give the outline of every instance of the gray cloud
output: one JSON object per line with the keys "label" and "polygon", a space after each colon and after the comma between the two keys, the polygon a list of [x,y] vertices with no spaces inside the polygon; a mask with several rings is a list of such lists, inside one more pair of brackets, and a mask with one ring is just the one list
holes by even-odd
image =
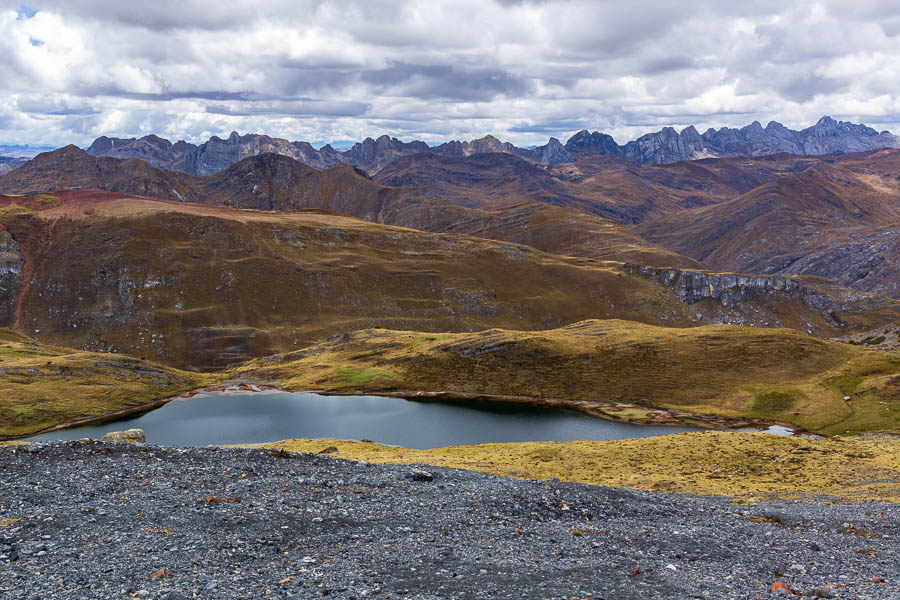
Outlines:
{"label": "gray cloud", "polygon": [[253,115],[276,116],[348,116],[355,117],[365,114],[370,106],[364,103],[352,101],[303,99],[296,101],[287,102],[243,104],[237,103],[230,105],[208,105],[206,109],[207,113],[234,116],[249,116]]}
{"label": "gray cloud", "polygon": [[777,120],[793,127],[809,126],[824,114],[874,124],[880,129],[900,129],[900,97],[894,83],[900,79],[900,7],[873,0],[841,1],[759,0],[728,4],[717,0],[634,0],[628,3],[599,0],[319,0],[158,0],[146,3],[116,3],[105,0],[29,0],[27,11],[18,0],[0,0],[0,143],[88,143],[96,135],[136,136],[152,133],[195,141],[234,130],[307,140],[354,139],[381,133],[432,142],[493,134],[520,144],[540,144],[550,136],[563,139],[580,128],[605,130],[623,141],[663,126],[742,126],[753,120]]}
{"label": "gray cloud", "polygon": [[463,68],[452,65],[426,65],[402,63],[393,63],[387,68],[369,71],[362,74],[362,81],[373,86],[378,91],[395,96],[410,96],[425,99],[443,99],[476,101],[492,99],[500,95],[512,96],[528,94],[531,90],[532,84],[527,78],[493,68]]}

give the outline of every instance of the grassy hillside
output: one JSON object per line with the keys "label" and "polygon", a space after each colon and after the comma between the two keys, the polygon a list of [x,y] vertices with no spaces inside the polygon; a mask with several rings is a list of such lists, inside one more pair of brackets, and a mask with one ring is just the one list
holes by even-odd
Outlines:
{"label": "grassy hillside", "polygon": [[524,479],[547,479],[553,477],[566,481],[667,492],[731,496],[745,502],[763,498],[830,497],[845,501],[877,501],[900,502],[900,439],[856,437],[833,439],[810,439],[748,433],[706,431],[702,432],[604,442],[593,441],[502,443],[418,450],[347,440],[292,440],[255,446],[299,452],[317,452],[330,447],[338,448],[330,456],[379,464],[408,464],[417,463],[468,469],[481,472]]}
{"label": "grassy hillside", "polygon": [[622,264],[546,254],[529,247],[465,236],[434,234],[382,225],[321,211],[289,213],[254,211],[157,201],[145,198],[83,197],[71,202],[59,193],[60,205],[34,213],[8,214],[1,222],[17,241],[26,274],[20,289],[0,296],[0,304],[15,305],[13,324],[46,342],[92,350],[122,352],[179,367],[212,369],[317,342],[330,335],[371,327],[465,331],[495,327],[543,329],[597,316],[690,324],[694,313],[663,285],[626,273]]}
{"label": "grassy hillside", "polygon": [[554,404],[628,419],[629,411],[606,406],[601,403],[623,403],[731,418],[750,418],[779,421],[824,434],[880,430],[900,430],[900,356],[812,338],[790,330],[711,326],[683,329],[657,327],[624,321],[584,321],[556,330],[529,332],[494,329],[477,333],[437,334],[381,330],[370,330],[339,336],[300,351],[254,360],[231,372],[231,376],[277,382],[287,389],[372,392],[431,391],[568,399]]}
{"label": "grassy hillside", "polygon": [[814,299],[787,291],[735,290],[739,300],[728,304],[714,299],[686,305],[666,282],[634,274],[622,263],[548,254],[526,246],[461,235],[435,234],[378,224],[322,211],[269,212],[165,201],[100,192],[76,191],[49,196],[0,198],[0,224],[15,241],[8,254],[22,265],[22,275],[0,289],[0,315],[10,315],[8,324],[49,343],[95,351],[121,352],[181,368],[219,369],[254,358],[310,345],[330,335],[373,327],[427,331],[473,331],[497,327],[520,330],[550,329],[587,318],[617,318],[680,327],[712,322],[736,322],[749,325],[778,324],[832,337],[862,324],[873,327],[897,320],[900,302],[824,289]]}
{"label": "grassy hillside", "polygon": [[0,437],[25,435],[72,420],[135,408],[147,403],[199,387],[211,381],[204,376],[168,368],[121,355],[84,352],[42,344],[17,332],[0,328]]}

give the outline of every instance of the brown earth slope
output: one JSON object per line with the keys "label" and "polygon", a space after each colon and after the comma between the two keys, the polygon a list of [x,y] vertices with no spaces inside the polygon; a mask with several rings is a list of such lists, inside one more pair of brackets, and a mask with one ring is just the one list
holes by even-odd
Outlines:
{"label": "brown earth slope", "polygon": [[[117,350],[182,367],[213,368],[315,342],[332,334],[370,327],[432,331],[466,331],[496,327],[533,330],[551,328],[588,318],[618,318],[669,326],[722,322],[790,327],[829,337],[898,320],[900,302],[830,287],[815,281],[704,275],[716,280],[703,282],[696,271],[642,271],[621,263],[546,254],[525,246],[459,235],[436,234],[386,226],[322,211],[289,213],[242,210],[93,192],[69,192],[51,196],[4,198],[0,222],[9,236],[10,265],[21,265],[0,299],[0,314],[12,314],[14,323],[43,341],[91,350]],[[681,273],[699,286],[686,296],[669,273]]]}
{"label": "brown earth slope", "polygon": [[577,162],[555,165],[536,165],[508,155],[489,154],[464,158],[451,158],[422,154],[395,160],[377,174],[376,180],[386,185],[423,188],[444,199],[471,207],[497,207],[528,200],[570,207],[621,223],[637,223],[652,215],[665,214],[693,207],[714,204],[741,194],[784,174],[800,170],[820,159],[784,155],[759,159],[726,159],[693,161],[667,165],[642,167],[624,159],[604,156],[587,157]]}
{"label": "brown earth slope", "polygon": [[887,176],[855,171],[852,164],[821,162],[801,172],[781,177],[729,201],[650,219],[634,228],[642,235],[678,252],[689,255],[717,269],[759,273],[808,274],[826,277],[850,287],[900,298],[900,181]]}
{"label": "brown earth slope", "polygon": [[30,194],[68,189],[92,189],[142,195],[169,200],[216,204],[241,208],[290,211],[310,208],[332,210],[375,222],[435,232],[460,233],[531,245],[540,250],[556,254],[637,262],[657,266],[703,268],[700,263],[645,241],[623,227],[598,217],[570,209],[538,202],[520,202],[509,210],[476,211],[445,201],[419,189],[403,189],[387,187],[374,182],[349,164],[341,164],[323,171],[314,169],[286,156],[264,154],[246,159],[210,176],[198,177],[158,169],[136,159],[95,158],[72,146],[39,156],[14,174],[0,178],[0,193]]}

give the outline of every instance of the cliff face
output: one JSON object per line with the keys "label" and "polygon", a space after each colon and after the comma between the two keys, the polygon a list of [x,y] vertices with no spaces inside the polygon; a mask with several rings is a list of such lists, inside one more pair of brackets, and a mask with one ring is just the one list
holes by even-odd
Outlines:
{"label": "cliff face", "polygon": [[19,250],[19,246],[6,229],[0,229],[0,326],[7,326],[12,324],[15,302],[22,284],[24,260]]}
{"label": "cliff face", "polygon": [[[865,319],[856,318],[856,323],[849,323],[843,316],[850,309],[878,314],[896,304],[892,299],[849,290],[821,280],[803,280],[781,276],[764,276],[723,273],[713,273],[672,268],[657,268],[629,263],[626,267],[628,274],[637,275],[657,282],[671,289],[682,302],[696,309],[695,318],[709,322],[741,324],[756,326],[787,326],[813,333],[822,331],[815,324],[816,320],[838,330],[865,327]],[[780,305],[793,304],[806,321],[805,328],[801,323],[782,320]]]}

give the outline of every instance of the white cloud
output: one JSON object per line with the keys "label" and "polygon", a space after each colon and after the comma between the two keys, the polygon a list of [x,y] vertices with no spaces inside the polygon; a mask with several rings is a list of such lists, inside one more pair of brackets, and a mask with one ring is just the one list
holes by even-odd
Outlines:
{"label": "white cloud", "polygon": [[382,133],[433,142],[492,134],[520,144],[542,143],[549,135],[564,138],[580,128],[607,130],[622,142],[665,125],[740,126],[755,120],[778,120],[791,127],[809,126],[824,114],[896,129],[900,107],[895,83],[900,77],[900,9],[872,0],[843,1],[761,0],[745,2],[642,0],[626,3],[608,0],[505,1],[467,0],[257,0],[158,0],[141,4],[97,0],[29,0],[27,11],[20,2],[0,1],[0,143],[87,144],[98,135],[137,136],[149,133],[195,141],[237,130],[312,141],[359,138]]}

